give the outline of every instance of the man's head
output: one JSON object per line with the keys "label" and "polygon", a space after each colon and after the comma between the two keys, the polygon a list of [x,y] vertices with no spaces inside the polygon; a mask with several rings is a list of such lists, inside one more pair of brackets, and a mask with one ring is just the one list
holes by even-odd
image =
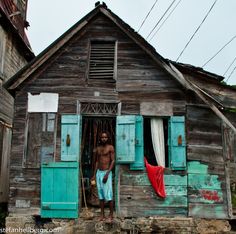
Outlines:
{"label": "man's head", "polygon": [[108,143],[109,138],[109,134],[106,132],[102,132],[100,136],[100,141],[102,145],[104,145]]}

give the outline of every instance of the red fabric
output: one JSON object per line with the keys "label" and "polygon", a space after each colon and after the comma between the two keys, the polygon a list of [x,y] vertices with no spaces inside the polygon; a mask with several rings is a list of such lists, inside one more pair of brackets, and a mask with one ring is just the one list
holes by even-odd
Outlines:
{"label": "red fabric", "polygon": [[148,177],[153,188],[159,197],[165,198],[166,196],[164,181],[164,167],[160,166],[154,166],[148,163],[146,159],[145,157],[145,163],[148,176]]}

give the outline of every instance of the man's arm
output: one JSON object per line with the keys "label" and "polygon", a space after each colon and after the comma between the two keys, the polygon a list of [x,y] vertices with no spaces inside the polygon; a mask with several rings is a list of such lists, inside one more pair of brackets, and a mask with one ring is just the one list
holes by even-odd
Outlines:
{"label": "man's arm", "polygon": [[108,170],[109,173],[113,168],[115,163],[115,155],[114,148],[115,147],[111,146],[110,157],[111,157],[111,161],[110,166]]}

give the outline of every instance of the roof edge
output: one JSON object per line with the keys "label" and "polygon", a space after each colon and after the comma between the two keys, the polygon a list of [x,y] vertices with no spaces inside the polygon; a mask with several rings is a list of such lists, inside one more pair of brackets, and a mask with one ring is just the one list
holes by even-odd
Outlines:
{"label": "roof edge", "polygon": [[[39,62],[43,62],[49,58],[60,48],[71,38],[73,37],[75,33],[79,32],[88,22],[92,18],[99,12],[100,12],[100,7],[103,5],[100,5],[91,11],[76,23],[65,32],[47,47],[41,52],[31,61],[25,66],[20,70],[5,83],[4,86],[7,89],[13,90],[18,87],[18,86],[21,82],[15,86],[13,87],[12,87],[17,80],[20,76],[24,75],[30,67],[38,62],[39,66],[43,65]],[[62,39],[66,37],[67,36],[69,37],[68,38],[63,44],[59,45]],[[31,71],[29,75],[33,73],[36,69],[32,70],[30,69]],[[52,52],[48,57],[46,56],[50,51]],[[56,46],[56,50],[52,51],[51,50]],[[67,35],[73,33],[71,34],[73,35],[69,36]],[[79,29],[76,28],[80,27],[79,28]]]}
{"label": "roof edge", "polygon": [[30,60],[35,57],[35,55],[30,46],[30,45],[25,42],[24,38],[19,34],[17,29],[11,22],[8,18],[4,11],[0,8],[0,13],[1,17],[3,17],[7,23],[7,27],[8,25],[12,30],[13,34],[14,34],[18,37],[21,42],[21,46],[25,47],[25,48],[27,51],[26,55],[24,52],[26,58],[28,59],[26,60]]}

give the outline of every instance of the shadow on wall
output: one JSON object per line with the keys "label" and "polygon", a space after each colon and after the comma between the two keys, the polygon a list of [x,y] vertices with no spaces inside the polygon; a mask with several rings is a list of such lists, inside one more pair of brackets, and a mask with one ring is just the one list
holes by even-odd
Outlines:
{"label": "shadow on wall", "polygon": [[7,211],[7,203],[0,203],[0,229],[5,228],[5,219],[8,214]]}

